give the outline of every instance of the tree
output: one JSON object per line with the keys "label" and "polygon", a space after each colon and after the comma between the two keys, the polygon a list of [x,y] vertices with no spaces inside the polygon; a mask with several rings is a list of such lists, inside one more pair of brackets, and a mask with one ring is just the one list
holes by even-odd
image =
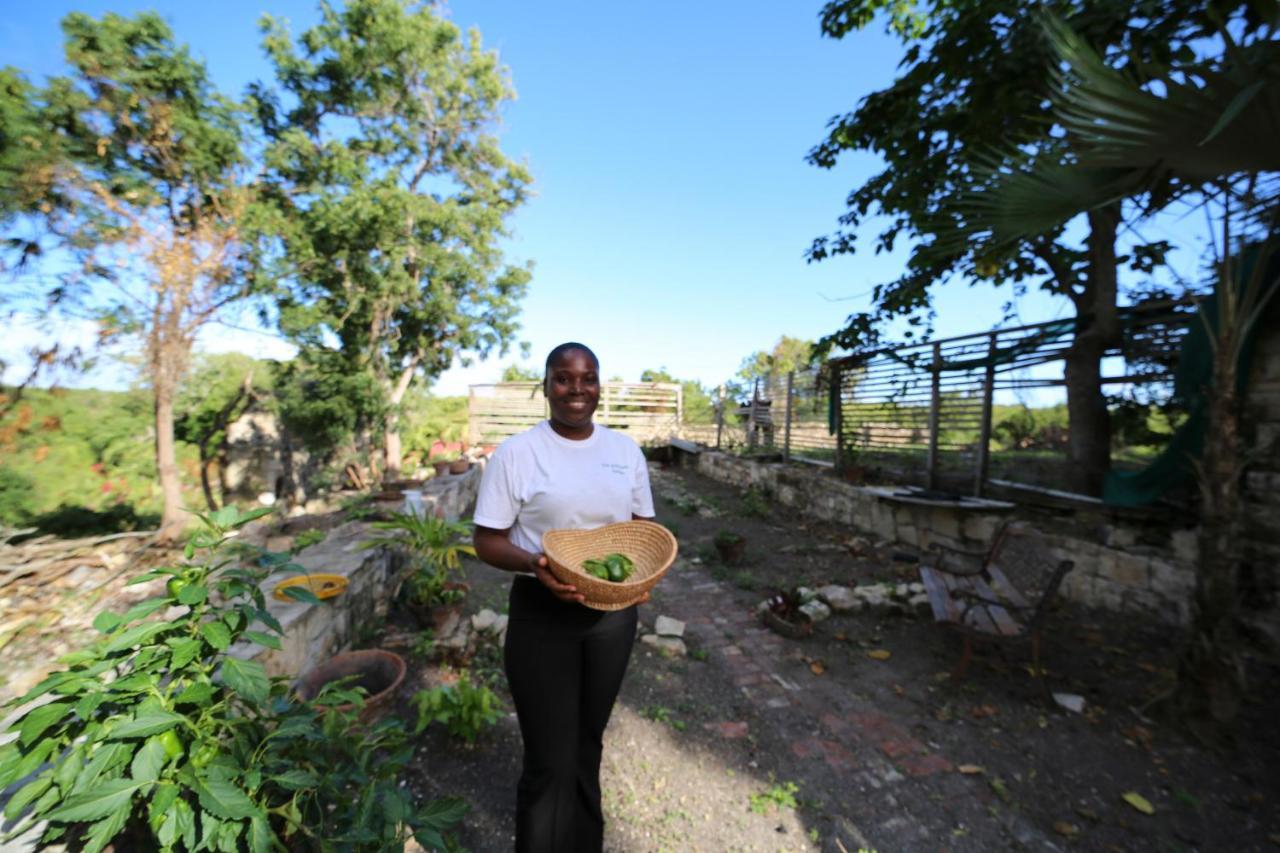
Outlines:
{"label": "tree", "polygon": [[241,117],[235,105],[215,91],[202,64],[190,56],[157,14],[141,14],[131,19],[109,14],[98,20],[76,12],[63,19],[69,75],[52,79],[34,96],[41,156],[20,158],[20,206],[34,204],[54,242],[78,262],[44,294],[51,307],[69,313],[76,309],[100,320],[103,337],[130,336],[141,342],[145,377],[154,396],[156,466],[164,498],[161,538],[175,540],[185,523],[175,450],[173,404],[197,332],[229,303],[250,293],[244,233],[254,200],[245,171]]}
{"label": "tree", "polygon": [[507,366],[502,373],[500,382],[541,382],[543,378],[542,373],[532,368],[527,369],[523,368],[518,365],[513,364]]}
{"label": "tree", "polygon": [[1280,188],[1274,180],[1280,161],[1273,137],[1280,126],[1280,44],[1275,28],[1280,19],[1276,4],[1220,3],[1210,9],[1214,26],[1199,43],[1203,59],[1188,51],[1163,64],[1124,70],[1097,53],[1077,31],[1051,18],[1044,23],[1060,64],[1060,87],[1051,105],[1066,131],[1067,158],[1043,160],[991,176],[990,191],[964,200],[975,216],[973,231],[989,243],[1017,240],[1029,230],[1110,202],[1119,195],[1146,195],[1152,213],[1176,195],[1204,206],[1218,233],[1213,266],[1213,299],[1202,308],[1203,330],[1212,345],[1213,361],[1205,395],[1206,438],[1198,469],[1201,488],[1199,558],[1193,606],[1192,638],[1181,658],[1175,706],[1192,723],[1231,724],[1238,712],[1245,694],[1239,583],[1244,516],[1241,492],[1245,455],[1240,436],[1240,366],[1253,332],[1280,288]]}
{"label": "tree", "polygon": [[[209,511],[217,511],[226,493],[225,474],[228,462],[227,431],[230,425],[270,391],[271,367],[238,352],[203,356],[181,387],[176,404],[176,431],[179,438],[197,446],[199,453],[201,486]],[[219,497],[215,498],[210,478],[210,469],[216,461],[218,466]]]}
{"label": "tree", "polygon": [[955,202],[1014,141],[1019,153],[1055,151],[1061,144],[1048,103],[1053,90],[1050,49],[1038,25],[1038,13],[1045,8],[1071,20],[1081,35],[1108,55],[1135,64],[1166,61],[1205,19],[1201,3],[1177,0],[1155,6],[1143,0],[1055,0],[1036,4],[1010,0],[935,0],[919,11],[907,0],[832,0],[821,11],[822,32],[835,39],[869,26],[880,11],[889,10],[889,27],[908,45],[900,74],[890,87],[867,96],[853,112],[831,119],[827,138],[808,154],[811,164],[830,169],[846,151],[872,151],[883,157],[884,169],[850,192],[838,232],[815,239],[808,252],[810,262],[852,252],[867,239],[858,233],[877,214],[889,220],[872,242],[877,252],[891,250],[902,237],[914,241],[906,271],[898,279],[875,286],[872,310],[851,315],[842,329],[820,340],[818,350],[875,348],[891,320],[906,318],[909,337],[930,322],[931,288],[951,282],[1006,284],[1020,289],[1033,285],[1071,301],[1078,327],[1064,364],[1070,422],[1069,453],[1076,491],[1097,495],[1110,460],[1109,420],[1101,383],[1101,356],[1120,339],[1118,265],[1147,272],[1163,261],[1164,242],[1137,244],[1126,255],[1117,254],[1117,232],[1124,209],[1118,201],[1088,210],[1083,244],[1073,243],[1062,224],[980,253],[960,238],[965,219]]}
{"label": "tree", "polygon": [[353,0],[343,9],[322,5],[322,23],[302,34],[295,48],[283,23],[264,18],[265,46],[289,106],[281,107],[281,95],[258,85],[255,95],[260,121],[271,143],[268,155],[283,252],[282,330],[305,348],[320,349],[335,339],[353,368],[368,372],[382,389],[387,407],[382,439],[388,477],[398,476],[401,452],[398,422],[401,402],[415,376],[435,377],[465,353],[505,352],[516,331],[517,304],[531,275],[527,268],[506,264],[500,248],[507,217],[525,200],[530,179],[525,169],[503,155],[492,132],[502,104],[514,95],[495,53],[483,51],[477,31],[464,36],[429,5],[415,6],[401,0]]}
{"label": "tree", "polygon": [[700,382],[693,380],[681,380],[676,378],[664,367],[656,370],[646,369],[640,374],[641,383],[668,383],[681,385],[682,397],[683,419],[686,424],[705,424],[714,423],[714,404],[708,391]]}

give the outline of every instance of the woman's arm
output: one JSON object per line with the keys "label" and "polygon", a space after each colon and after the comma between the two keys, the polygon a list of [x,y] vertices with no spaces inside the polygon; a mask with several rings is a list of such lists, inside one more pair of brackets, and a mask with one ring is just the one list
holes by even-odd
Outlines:
{"label": "woman's arm", "polygon": [[496,529],[476,525],[473,540],[477,556],[486,563],[496,568],[511,572],[532,574],[560,600],[568,602],[581,602],[585,600],[573,585],[561,584],[548,569],[545,555],[531,553],[510,542],[509,529]]}

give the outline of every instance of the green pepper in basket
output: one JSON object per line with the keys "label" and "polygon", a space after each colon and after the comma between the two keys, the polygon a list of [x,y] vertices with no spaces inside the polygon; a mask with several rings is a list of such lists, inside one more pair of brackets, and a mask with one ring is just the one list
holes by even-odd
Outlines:
{"label": "green pepper in basket", "polygon": [[595,577],[613,582],[621,582],[626,580],[634,571],[635,566],[631,559],[621,553],[612,553],[603,558],[587,560],[583,562],[583,571]]}

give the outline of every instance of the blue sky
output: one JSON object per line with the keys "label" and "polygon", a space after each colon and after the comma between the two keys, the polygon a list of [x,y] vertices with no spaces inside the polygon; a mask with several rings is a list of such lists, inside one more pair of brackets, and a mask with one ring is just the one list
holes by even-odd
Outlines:
{"label": "blue sky", "polygon": [[[714,385],[729,378],[750,351],[769,348],[782,334],[815,339],[838,328],[848,313],[868,307],[868,289],[899,274],[904,255],[863,253],[808,265],[802,255],[813,237],[833,230],[847,192],[877,168],[872,155],[850,155],[831,172],[808,166],[803,156],[822,138],[826,121],[892,80],[902,49],[878,27],[836,42],[820,37],[817,20],[820,3],[657,2],[645,4],[456,0],[446,7],[455,23],[480,28],[485,46],[499,50],[520,97],[505,110],[501,140],[508,154],[527,161],[535,178],[535,198],[512,219],[511,259],[535,262],[534,278],[522,308],[523,339],[531,343],[530,367],[562,339],[581,339],[596,348],[605,374],[635,381],[644,368],[664,366],[677,375]],[[123,2],[48,2],[11,8],[0,22],[0,57],[38,79],[61,68],[60,18],[69,11],[130,13],[154,8],[208,65],[219,87],[238,95],[249,81],[269,78],[255,22],[265,12],[290,20],[296,34],[318,18],[310,2]],[[938,328],[940,336],[985,330],[999,323],[1008,291],[958,286],[940,291]],[[280,356],[288,350],[268,336],[223,328],[203,337],[203,348]],[[466,383],[493,381],[516,354],[449,371],[435,386],[438,393],[464,393]],[[1062,315],[1067,305],[1034,293],[1019,302],[1020,320],[1029,323]],[[91,377],[100,386],[127,382],[121,368],[109,367]],[[85,327],[67,327],[67,336],[87,336]]]}

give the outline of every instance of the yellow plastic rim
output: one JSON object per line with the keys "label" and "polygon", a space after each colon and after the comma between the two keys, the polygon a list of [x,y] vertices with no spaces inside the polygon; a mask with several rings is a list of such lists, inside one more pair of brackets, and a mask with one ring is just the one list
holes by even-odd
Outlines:
{"label": "yellow plastic rim", "polygon": [[288,579],[281,582],[274,587],[273,594],[276,599],[284,601],[291,601],[295,600],[285,592],[288,588],[303,587],[307,588],[320,599],[329,599],[342,593],[346,590],[348,583],[347,578],[341,575],[320,573],[304,575]]}

